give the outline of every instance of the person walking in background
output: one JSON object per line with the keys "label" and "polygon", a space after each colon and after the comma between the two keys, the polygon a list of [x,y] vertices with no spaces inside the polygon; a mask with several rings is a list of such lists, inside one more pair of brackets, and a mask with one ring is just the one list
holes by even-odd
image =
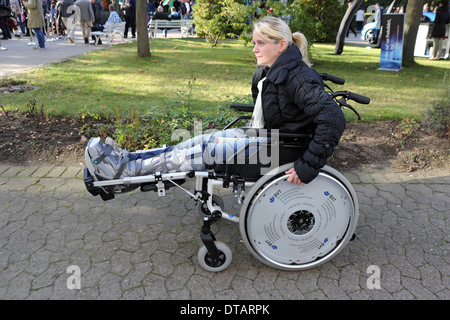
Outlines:
{"label": "person walking in background", "polygon": [[376,3],[375,5],[376,9],[375,16],[375,20],[374,20],[376,24],[375,27],[375,38],[377,41],[380,33],[381,25],[382,14],[381,9],[381,8],[379,3]]}
{"label": "person walking in background", "polygon": [[96,26],[102,26],[103,24],[103,15],[104,9],[103,4],[99,1],[101,0],[90,0],[92,5],[92,9],[94,14],[94,20],[93,25]]}
{"label": "person walking in background", "polygon": [[0,6],[0,28],[2,32],[3,36],[0,40],[7,40],[12,38],[8,24],[8,19],[10,16],[11,11],[10,6],[10,1],[8,0],[0,0],[3,5],[4,6]]}
{"label": "person walking in background", "polygon": [[76,8],[72,1],[73,0],[63,0],[63,1],[60,7],[60,14],[64,25],[67,31],[68,39],[71,44],[74,44],[74,36],[76,20],[77,15],[76,14],[75,8]]}
{"label": "person walking in background", "polygon": [[155,3],[151,0],[147,0],[147,24],[152,18],[154,13],[156,12],[156,8]]}
{"label": "person walking in background", "polygon": [[23,22],[23,15],[21,5],[19,1],[20,0],[11,0],[11,7],[14,13],[18,23],[19,24],[22,35],[26,35],[25,24],[21,22]]}
{"label": "person walking in background", "polygon": [[[91,31],[102,31],[104,30],[103,21],[103,13],[104,9],[103,4],[99,1],[101,0],[90,0],[91,4],[92,4],[92,8],[94,15],[94,20],[92,28],[91,26]],[[94,42],[90,44],[95,46],[95,39],[93,35],[92,36],[92,40],[94,40]],[[100,38],[99,37],[98,44],[102,44],[102,42]]]}
{"label": "person walking in background", "polygon": [[126,22],[124,34],[124,38],[127,38],[128,34],[128,30],[131,26],[131,30],[132,38],[136,38],[136,1],[134,0],[125,0],[122,4],[122,9],[124,12],[125,22]]}
{"label": "person walking in background", "polygon": [[38,44],[34,49],[45,49],[45,37],[41,29],[45,26],[45,23],[43,13],[42,0],[30,0],[28,1],[24,1],[24,5],[28,10],[28,28],[32,29],[36,36],[38,40]]}
{"label": "person walking in background", "polygon": [[80,10],[80,23],[85,44],[89,44],[89,39],[91,35],[91,28],[95,19],[90,0],[78,0],[76,1],[76,5]]}
{"label": "person walking in background", "polygon": [[361,8],[357,11],[356,16],[357,31],[360,33],[364,25],[365,17],[365,12],[363,8]]}
{"label": "person walking in background", "polygon": [[190,0],[183,0],[182,5],[181,3],[182,7],[184,4],[185,8],[185,12],[183,18],[183,19],[190,20],[192,18],[191,15],[191,7],[189,1]]}
{"label": "person walking in background", "polygon": [[433,47],[432,54],[429,60],[438,60],[441,58],[442,50],[442,41],[445,36],[446,28],[446,24],[450,23],[450,14],[448,6],[448,0],[442,0],[439,4],[436,14],[436,16],[432,30],[431,35],[433,39]]}

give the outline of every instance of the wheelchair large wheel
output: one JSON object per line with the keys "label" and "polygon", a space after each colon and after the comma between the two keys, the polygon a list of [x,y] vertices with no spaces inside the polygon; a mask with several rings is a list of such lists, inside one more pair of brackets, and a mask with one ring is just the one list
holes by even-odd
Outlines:
{"label": "wheelchair large wheel", "polygon": [[248,249],[260,261],[272,267],[285,270],[301,270],[316,267],[328,261],[341,251],[352,237],[356,227],[358,215],[358,204],[355,191],[345,177],[333,168],[325,166],[317,178],[305,186],[300,186],[287,182],[288,177],[284,172],[293,167],[293,164],[288,164],[274,170],[257,181],[248,194],[240,213],[240,228],[241,234]]}

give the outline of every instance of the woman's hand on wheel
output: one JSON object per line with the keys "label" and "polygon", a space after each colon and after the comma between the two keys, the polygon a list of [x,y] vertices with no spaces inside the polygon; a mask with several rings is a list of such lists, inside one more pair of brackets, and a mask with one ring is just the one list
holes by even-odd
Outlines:
{"label": "woman's hand on wheel", "polygon": [[291,183],[303,186],[306,184],[302,182],[295,171],[295,170],[296,169],[292,168],[286,171],[285,170],[285,174],[290,175],[287,181]]}

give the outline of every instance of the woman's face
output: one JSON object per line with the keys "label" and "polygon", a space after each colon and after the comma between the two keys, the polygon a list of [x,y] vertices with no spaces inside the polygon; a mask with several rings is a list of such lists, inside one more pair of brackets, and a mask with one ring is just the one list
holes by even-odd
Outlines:
{"label": "woman's face", "polygon": [[286,41],[283,39],[276,43],[268,42],[262,38],[255,32],[253,32],[253,42],[254,46],[253,51],[255,55],[257,60],[257,64],[260,66],[271,66],[284,51],[286,48]]}

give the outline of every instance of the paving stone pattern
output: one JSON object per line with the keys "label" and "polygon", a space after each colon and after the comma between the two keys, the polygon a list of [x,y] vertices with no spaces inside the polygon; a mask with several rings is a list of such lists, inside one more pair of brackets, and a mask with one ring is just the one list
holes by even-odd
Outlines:
{"label": "paving stone pattern", "polygon": [[[356,238],[335,258],[328,263],[317,268],[300,272],[282,271],[265,266],[256,260],[241,242],[238,224],[226,220],[220,221],[213,226],[216,237],[230,246],[233,252],[233,261],[229,268],[219,273],[208,273],[197,264],[197,252],[201,245],[200,236],[201,216],[196,212],[194,203],[182,190],[172,188],[166,192],[166,197],[159,197],[153,192],[144,193],[137,190],[105,202],[85,191],[81,168],[49,167],[15,167],[2,165],[0,169],[0,300],[23,299],[211,299],[220,300],[254,299],[295,300],[312,299],[421,299],[446,300],[450,298],[449,238],[450,176],[447,172],[438,172],[432,175],[344,173],[356,189],[360,204],[360,215]],[[222,193],[227,210],[239,213],[239,204],[226,188]],[[80,271],[80,289],[74,288],[73,273],[68,271],[69,266],[77,266]],[[374,266],[380,273],[380,288],[373,287]]]}

